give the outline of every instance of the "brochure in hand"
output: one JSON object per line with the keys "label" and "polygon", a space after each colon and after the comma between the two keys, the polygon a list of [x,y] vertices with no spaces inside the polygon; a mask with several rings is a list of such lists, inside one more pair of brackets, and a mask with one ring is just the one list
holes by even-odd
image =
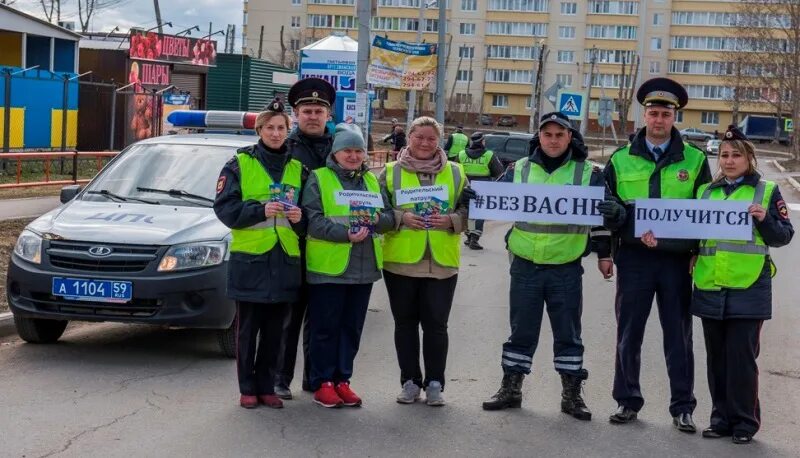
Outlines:
{"label": "brochure in hand", "polygon": [[360,205],[352,205],[351,203],[349,216],[350,232],[353,233],[357,233],[361,227],[366,227],[369,231],[370,235],[374,233],[378,218],[377,214],[378,210],[377,208]]}
{"label": "brochure in hand", "polygon": [[414,204],[414,210],[417,215],[422,217],[426,228],[431,228],[430,217],[436,215],[443,215],[448,213],[449,207],[449,202],[434,197],[429,201]]}
{"label": "brochure in hand", "polygon": [[284,211],[288,211],[293,207],[297,206],[297,199],[298,197],[297,188],[291,185],[278,183],[269,184],[270,202],[279,202],[283,204]]}

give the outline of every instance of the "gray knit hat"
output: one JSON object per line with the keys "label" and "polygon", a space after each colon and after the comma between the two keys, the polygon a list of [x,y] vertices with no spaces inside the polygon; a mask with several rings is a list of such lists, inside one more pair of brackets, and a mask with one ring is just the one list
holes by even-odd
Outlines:
{"label": "gray knit hat", "polygon": [[366,146],[363,135],[360,128],[354,124],[339,123],[341,124],[336,125],[333,144],[332,146],[331,153],[335,153],[346,148],[350,148],[366,150]]}

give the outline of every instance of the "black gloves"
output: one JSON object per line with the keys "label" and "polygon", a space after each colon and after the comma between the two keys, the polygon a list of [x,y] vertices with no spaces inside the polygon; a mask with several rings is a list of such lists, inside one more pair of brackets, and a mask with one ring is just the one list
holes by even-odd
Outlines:
{"label": "black gloves", "polygon": [[477,193],[469,186],[465,186],[462,190],[462,192],[460,196],[459,203],[462,206],[469,206],[469,200],[477,198]]}
{"label": "black gloves", "polygon": [[604,217],[613,220],[619,220],[624,210],[623,206],[615,201],[611,200],[605,200],[605,201],[598,203],[598,209],[603,216]]}

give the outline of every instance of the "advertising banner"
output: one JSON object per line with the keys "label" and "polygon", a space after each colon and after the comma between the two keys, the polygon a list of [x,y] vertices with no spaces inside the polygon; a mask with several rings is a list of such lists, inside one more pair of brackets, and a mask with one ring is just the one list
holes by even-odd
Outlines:
{"label": "advertising banner", "polygon": [[356,89],[357,54],[353,52],[330,50],[303,50],[300,66],[300,79],[314,77],[323,79],[327,81],[334,87],[338,94],[347,93],[355,93]]}
{"label": "advertising banner", "polygon": [[635,204],[635,230],[634,235],[638,237],[650,230],[658,238],[695,239],[743,240],[747,241],[752,240],[752,219],[747,210],[751,202],[746,201],[720,201],[685,199],[636,199]]}
{"label": "advertising banner", "polygon": [[435,77],[437,62],[437,44],[412,44],[390,40],[384,37],[376,36],[373,41],[371,49],[371,60],[368,71],[367,78],[368,82],[377,86],[401,89],[425,89]]}
{"label": "advertising banner", "polygon": [[169,115],[174,111],[191,109],[190,94],[175,94],[167,93],[163,95],[162,120],[162,133],[166,134],[171,132],[180,133],[188,133],[189,129],[176,128],[168,120]]}
{"label": "advertising banner", "polygon": [[128,83],[135,83],[135,91],[140,93],[142,85],[159,86],[168,86],[170,83],[170,65],[161,63],[155,63],[143,61],[129,61]]}
{"label": "advertising banner", "polygon": [[130,44],[129,55],[131,59],[208,66],[216,66],[216,42],[209,39],[198,39],[181,36],[167,35],[133,29],[130,34]]}

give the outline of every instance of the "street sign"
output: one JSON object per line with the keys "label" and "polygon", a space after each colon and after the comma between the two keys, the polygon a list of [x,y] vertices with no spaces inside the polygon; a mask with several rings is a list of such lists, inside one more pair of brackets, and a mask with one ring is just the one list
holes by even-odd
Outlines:
{"label": "street sign", "polygon": [[582,92],[562,91],[564,90],[558,92],[556,109],[564,114],[573,120],[582,120],[586,109],[586,94]]}
{"label": "street sign", "polygon": [[784,131],[789,132],[793,132],[793,119],[788,118],[784,120]]}
{"label": "street sign", "polygon": [[597,120],[600,127],[610,127],[612,124],[612,119],[611,112],[609,111],[605,111],[598,114],[598,120]]}
{"label": "street sign", "polygon": [[612,122],[613,99],[607,97],[603,97],[599,99],[598,108],[598,124],[602,127],[607,127],[611,126]]}
{"label": "street sign", "polygon": [[556,104],[558,93],[559,90],[563,88],[562,84],[558,81],[548,88],[543,94],[548,101],[552,104],[554,108],[558,108]]}

